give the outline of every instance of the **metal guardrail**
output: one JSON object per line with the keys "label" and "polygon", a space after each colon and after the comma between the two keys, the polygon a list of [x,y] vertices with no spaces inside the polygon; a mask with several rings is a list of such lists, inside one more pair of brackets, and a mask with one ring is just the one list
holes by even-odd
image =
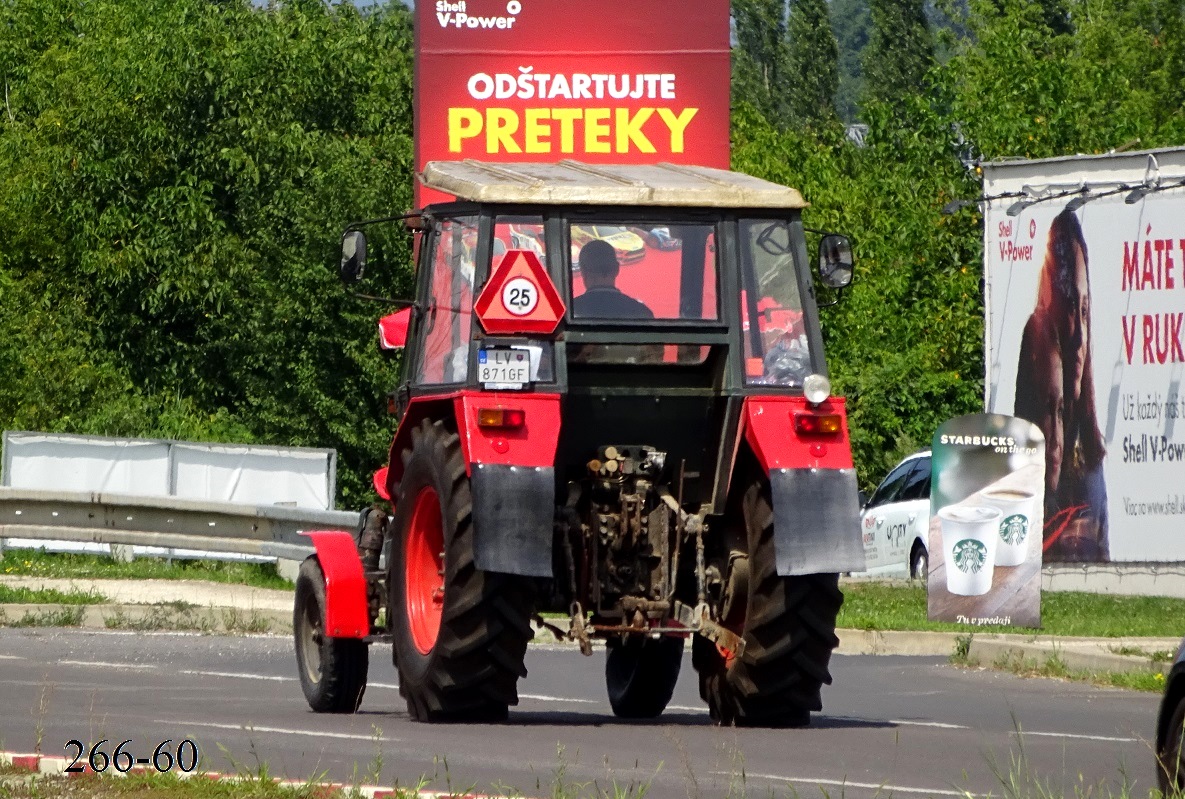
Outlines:
{"label": "metal guardrail", "polygon": [[45,491],[0,487],[0,539],[15,538],[169,548],[301,560],[314,551],[310,541],[300,533],[321,529],[340,529],[352,532],[358,528],[360,513],[276,506],[248,506],[230,503],[92,492]]}

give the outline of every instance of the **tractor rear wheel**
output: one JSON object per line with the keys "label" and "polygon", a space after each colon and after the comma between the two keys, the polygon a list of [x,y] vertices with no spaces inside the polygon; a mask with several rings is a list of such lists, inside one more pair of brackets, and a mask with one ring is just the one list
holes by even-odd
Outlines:
{"label": "tractor rear wheel", "polygon": [[693,641],[693,663],[699,674],[701,695],[708,703],[712,718],[725,726],[787,727],[808,725],[811,711],[821,709],[820,687],[831,682],[828,666],[832,650],[839,644],[834,632],[837,615],[843,600],[836,573],[782,577],[776,573],[773,530],[774,521],[768,481],[763,476],[750,482],[740,501],[748,552],[730,558],[728,584],[741,592],[722,613],[724,624],[744,638],[744,654],[738,658],[698,634]]}
{"label": "tractor rear wheel", "polygon": [[679,676],[685,640],[675,637],[647,638],[636,636],[624,638],[612,638],[607,642],[606,681],[609,700],[615,715],[622,718],[655,718],[664,711],[672,696]]}
{"label": "tractor rear wheel", "polygon": [[368,645],[360,639],[332,638],[325,635],[326,588],[323,571],[316,557],[309,557],[302,563],[296,580],[293,626],[300,681],[308,703],[315,712],[352,713],[358,710],[366,686],[368,667]]}
{"label": "tractor rear wheel", "polygon": [[393,526],[389,611],[394,635],[394,660],[410,717],[422,721],[487,720],[505,719],[509,705],[517,704],[517,679],[526,674],[524,660],[527,644],[532,635],[533,585],[528,578],[479,570],[475,564],[471,490],[457,435],[445,429],[442,423],[425,421],[412,432],[412,448],[402,452],[404,471],[400,484]]}

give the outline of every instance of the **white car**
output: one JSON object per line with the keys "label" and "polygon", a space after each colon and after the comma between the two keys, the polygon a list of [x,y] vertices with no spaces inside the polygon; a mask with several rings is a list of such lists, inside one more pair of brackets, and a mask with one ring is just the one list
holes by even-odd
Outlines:
{"label": "white car", "polygon": [[927,544],[930,513],[931,452],[923,451],[909,456],[899,463],[879,485],[861,511],[861,529],[867,565],[866,576],[895,576],[925,578],[928,568]]}

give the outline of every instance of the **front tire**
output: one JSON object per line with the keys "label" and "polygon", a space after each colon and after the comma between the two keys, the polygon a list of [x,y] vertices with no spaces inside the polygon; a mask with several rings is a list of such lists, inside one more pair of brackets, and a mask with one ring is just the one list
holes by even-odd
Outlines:
{"label": "front tire", "polygon": [[404,469],[393,526],[389,611],[395,640],[394,659],[410,717],[420,721],[498,720],[506,717],[509,705],[517,704],[517,679],[526,674],[524,661],[527,644],[533,634],[529,622],[533,609],[533,585],[528,578],[479,570],[475,564],[471,490],[457,435],[428,420],[412,431],[412,448],[403,452]]}
{"label": "front tire", "polygon": [[693,640],[693,664],[699,673],[701,695],[708,703],[712,718],[722,725],[765,727],[796,727],[809,725],[810,713],[821,709],[821,685],[832,683],[828,667],[831,653],[838,644],[834,628],[843,597],[838,586],[838,574],[816,574],[787,577],[777,575],[774,547],[774,519],[767,480],[763,477],[752,480],[741,498],[740,509],[744,522],[747,552],[730,558],[729,584],[738,586],[745,601],[742,608],[736,600],[722,613],[725,625],[742,636],[745,642],[744,656],[736,657],[698,634]]}
{"label": "front tire", "polygon": [[324,574],[316,557],[309,557],[301,564],[296,581],[293,624],[298,670],[303,692],[311,708],[316,712],[335,713],[355,713],[360,705],[365,690],[368,671],[368,645],[360,639],[333,638],[325,635],[326,590]]}
{"label": "front tire", "polygon": [[680,672],[684,643],[683,638],[665,637],[655,639],[632,636],[623,639],[615,638],[608,641],[606,664],[606,682],[609,701],[616,717],[637,719],[654,718],[662,714],[672,697]]}

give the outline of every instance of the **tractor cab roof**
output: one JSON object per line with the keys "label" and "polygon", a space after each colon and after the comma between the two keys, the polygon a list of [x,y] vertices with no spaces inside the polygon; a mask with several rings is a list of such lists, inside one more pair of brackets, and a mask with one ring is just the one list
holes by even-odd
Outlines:
{"label": "tractor cab roof", "polygon": [[593,165],[569,159],[553,163],[489,163],[469,159],[462,161],[431,161],[420,176],[423,186],[452,195],[463,201],[516,204],[802,209],[808,206],[798,190],[741,173],[705,167],[662,163],[647,165]]}

